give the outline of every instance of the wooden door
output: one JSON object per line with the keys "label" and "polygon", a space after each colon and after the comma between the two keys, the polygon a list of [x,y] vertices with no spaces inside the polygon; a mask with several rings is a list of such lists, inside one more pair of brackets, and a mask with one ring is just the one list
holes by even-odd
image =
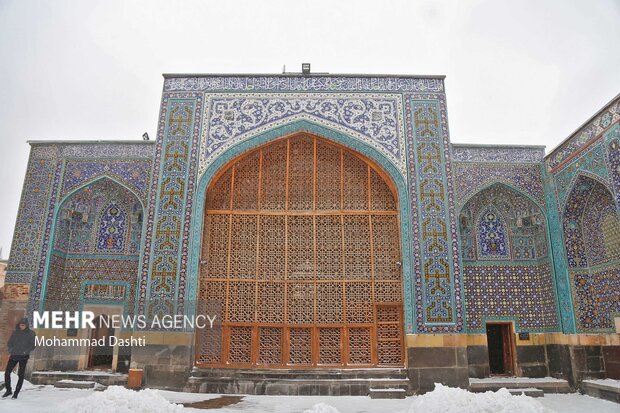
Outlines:
{"label": "wooden door", "polygon": [[491,374],[500,375],[514,375],[515,364],[514,349],[514,336],[511,323],[487,323],[486,329],[490,371]]}

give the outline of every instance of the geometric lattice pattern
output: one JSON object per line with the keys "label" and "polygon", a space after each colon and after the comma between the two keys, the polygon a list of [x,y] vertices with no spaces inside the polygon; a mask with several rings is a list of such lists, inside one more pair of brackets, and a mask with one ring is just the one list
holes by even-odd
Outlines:
{"label": "geometric lattice pattern", "polygon": [[468,331],[475,332],[483,332],[485,319],[495,320],[502,319],[508,319],[515,320],[516,331],[541,331],[547,329],[557,329],[559,325],[556,312],[555,294],[550,264],[546,263],[528,265],[508,264],[487,265],[479,264],[468,264],[464,266],[465,282],[465,292],[467,311],[467,323]]}
{"label": "geometric lattice pattern", "polygon": [[[403,365],[402,306],[402,289],[396,202],[391,190],[379,171],[350,151],[307,135],[299,135],[269,144],[245,155],[226,168],[211,185],[207,193],[199,298],[206,308],[219,308],[218,319],[222,320],[222,335],[205,334],[198,338],[197,364],[237,366],[342,366]],[[376,303],[391,304],[388,315]],[[209,347],[221,348],[221,354],[215,355]]]}
{"label": "geometric lattice pattern", "polygon": [[583,331],[605,331],[614,330],[614,315],[620,315],[620,265],[616,264],[603,269],[583,272],[575,272],[573,276],[574,280],[575,310],[576,308],[578,323],[578,328]]}
{"label": "geometric lattice pattern", "polygon": [[128,313],[133,313],[135,298],[138,263],[137,257],[117,258],[91,257],[67,258],[60,254],[54,253],[52,256],[45,300],[45,310],[64,311],[75,311],[82,310],[81,305],[84,301],[114,303],[124,305]]}

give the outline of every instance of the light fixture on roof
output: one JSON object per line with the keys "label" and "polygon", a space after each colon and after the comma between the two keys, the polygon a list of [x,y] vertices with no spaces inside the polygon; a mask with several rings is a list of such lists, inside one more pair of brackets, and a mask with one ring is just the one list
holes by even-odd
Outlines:
{"label": "light fixture on roof", "polygon": [[311,64],[309,63],[302,63],[302,73],[306,75],[310,74],[311,66]]}
{"label": "light fixture on roof", "polygon": [[145,132],[142,136],[143,140],[146,141],[150,140],[149,136],[147,132]]}

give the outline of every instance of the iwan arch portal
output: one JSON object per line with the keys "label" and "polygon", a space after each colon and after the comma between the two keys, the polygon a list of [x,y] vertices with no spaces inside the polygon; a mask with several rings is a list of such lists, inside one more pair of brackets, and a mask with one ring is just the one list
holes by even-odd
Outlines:
{"label": "iwan arch portal", "polygon": [[229,366],[331,367],[338,366],[403,366],[402,297],[400,242],[396,196],[376,166],[348,150],[307,134],[296,135],[276,141],[242,156],[219,174],[207,192],[200,278],[199,301],[218,316],[224,325],[206,330],[197,343],[197,361],[200,365]]}
{"label": "iwan arch portal", "polygon": [[[394,374],[411,391],[427,391],[437,382],[467,387],[468,376],[483,377],[503,369],[516,375],[564,377],[575,383],[586,377],[612,376],[620,359],[614,320],[620,313],[613,291],[620,289],[617,268],[619,171],[618,100],[612,101],[549,155],[540,147],[454,145],[450,143],[443,76],[279,75],[165,75],[156,142],[33,142],[8,270],[6,294],[17,305],[1,314],[4,320],[48,306],[64,292],[70,292],[68,308],[91,309],[105,316],[115,312],[149,316],[160,314],[193,316],[207,311],[218,315],[213,329],[117,330],[100,333],[146,338],[147,346],[114,351],[110,368],[121,371],[130,365],[144,369],[146,385],[197,390],[242,391],[229,383],[215,382],[222,369],[251,383],[246,372],[274,370],[311,380],[362,371],[369,377]],[[87,349],[74,353],[58,348],[45,348],[34,353],[34,370],[73,370],[89,368]],[[573,199],[585,182],[580,176],[593,177],[605,195],[605,219],[591,223]],[[567,251],[575,225],[588,233],[603,231],[605,244],[584,244],[587,264],[574,265]],[[75,208],[64,212],[72,194],[108,185],[106,202],[91,206],[87,217]],[[60,251],[70,259],[79,259],[80,268],[60,271],[55,235],[62,227],[67,246],[94,245],[94,252]],[[601,360],[583,371],[572,356],[585,348]],[[94,230],[95,218],[130,238]],[[513,351],[503,359],[494,357],[495,347],[510,344]],[[367,390],[342,385],[337,394],[360,394]],[[39,335],[67,336],[68,331],[40,330]],[[266,386],[249,387],[243,391],[268,392]],[[583,211],[598,211],[589,202]],[[107,265],[92,266],[103,258]],[[84,337],[95,333],[78,331]]]}

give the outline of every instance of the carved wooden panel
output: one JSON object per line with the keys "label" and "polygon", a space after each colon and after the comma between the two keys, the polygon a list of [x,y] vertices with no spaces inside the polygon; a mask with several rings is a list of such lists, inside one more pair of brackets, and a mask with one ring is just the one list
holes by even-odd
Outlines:
{"label": "carved wooden panel", "polygon": [[370,162],[346,149],[311,136],[302,134],[275,142],[245,155],[231,163],[218,176],[207,191],[204,234],[202,243],[198,308],[200,312],[217,315],[215,328],[197,332],[197,365],[224,367],[311,367],[403,365],[402,300],[397,204],[390,185]]}
{"label": "carved wooden panel", "polygon": [[401,319],[402,307],[397,305],[377,305],[377,343],[378,363],[384,365],[402,365],[403,354],[402,323]]}

